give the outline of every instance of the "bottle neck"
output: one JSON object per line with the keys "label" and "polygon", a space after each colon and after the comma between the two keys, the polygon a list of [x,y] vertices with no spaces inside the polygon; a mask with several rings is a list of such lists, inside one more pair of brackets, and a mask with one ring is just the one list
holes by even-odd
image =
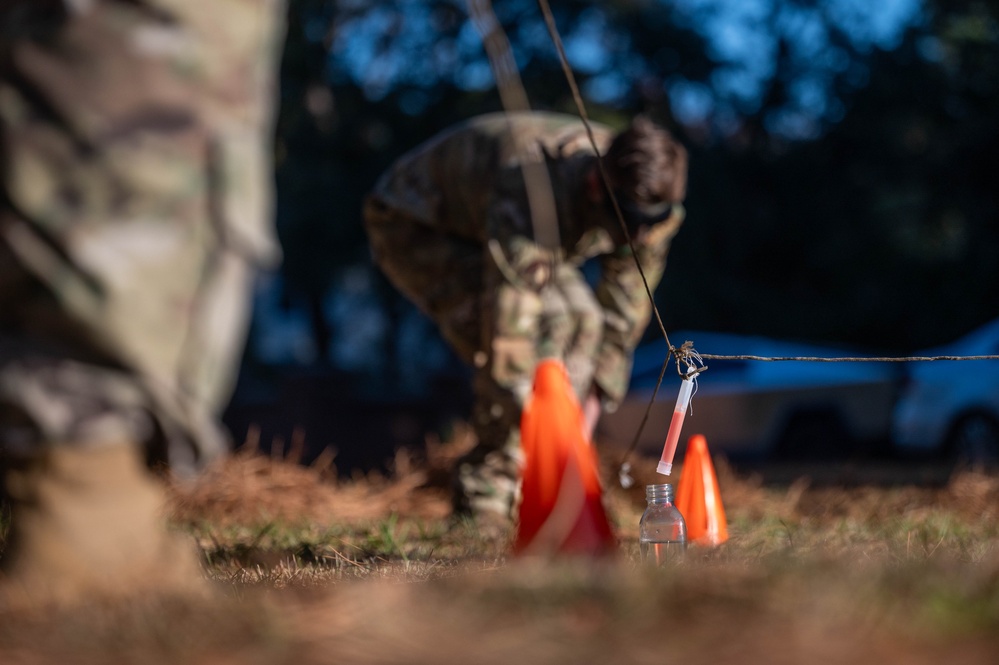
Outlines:
{"label": "bottle neck", "polygon": [[674,489],[672,484],[646,485],[646,498],[648,503],[653,504],[663,504],[673,502],[674,498]]}

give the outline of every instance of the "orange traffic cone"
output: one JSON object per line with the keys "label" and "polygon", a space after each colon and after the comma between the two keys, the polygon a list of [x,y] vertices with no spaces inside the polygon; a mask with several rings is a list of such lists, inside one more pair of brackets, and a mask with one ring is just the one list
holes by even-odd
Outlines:
{"label": "orange traffic cone", "polygon": [[728,539],[727,523],[714,467],[709,454],[705,437],[699,434],[690,437],[685,455],[680,479],[677,490],[676,507],[686,520],[688,542],[717,546]]}
{"label": "orange traffic cone", "polygon": [[521,422],[521,436],[524,461],[518,527],[514,551],[520,554],[607,554],[615,548],[616,543],[604,509],[596,454],[585,433],[583,414],[572,388],[564,365],[559,360],[545,359],[536,368],[533,392],[524,409]]}

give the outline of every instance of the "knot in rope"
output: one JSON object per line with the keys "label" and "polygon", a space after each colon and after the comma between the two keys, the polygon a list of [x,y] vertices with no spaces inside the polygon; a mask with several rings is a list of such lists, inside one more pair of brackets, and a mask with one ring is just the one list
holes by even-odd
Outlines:
{"label": "knot in rope", "polygon": [[679,347],[669,345],[669,354],[673,356],[676,361],[677,371],[681,378],[687,378],[691,379],[695,378],[702,372],[707,370],[708,366],[704,365],[702,356],[694,349],[692,341],[687,340]]}

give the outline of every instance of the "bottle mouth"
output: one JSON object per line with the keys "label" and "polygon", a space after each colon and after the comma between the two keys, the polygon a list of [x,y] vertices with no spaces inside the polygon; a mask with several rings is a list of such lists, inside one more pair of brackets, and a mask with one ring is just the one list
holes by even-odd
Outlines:
{"label": "bottle mouth", "polygon": [[672,484],[655,484],[646,486],[646,496],[647,500],[653,500],[657,499],[662,500],[672,500],[674,495],[674,489]]}

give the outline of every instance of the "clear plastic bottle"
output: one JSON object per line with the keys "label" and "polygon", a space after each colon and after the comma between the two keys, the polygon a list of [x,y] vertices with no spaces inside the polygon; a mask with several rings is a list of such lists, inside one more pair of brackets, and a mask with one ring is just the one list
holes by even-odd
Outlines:
{"label": "clear plastic bottle", "polygon": [[671,484],[646,485],[647,506],[640,521],[639,538],[640,551],[642,560],[656,566],[662,566],[681,559],[687,546],[686,525],[683,517],[674,504],[674,490]]}

